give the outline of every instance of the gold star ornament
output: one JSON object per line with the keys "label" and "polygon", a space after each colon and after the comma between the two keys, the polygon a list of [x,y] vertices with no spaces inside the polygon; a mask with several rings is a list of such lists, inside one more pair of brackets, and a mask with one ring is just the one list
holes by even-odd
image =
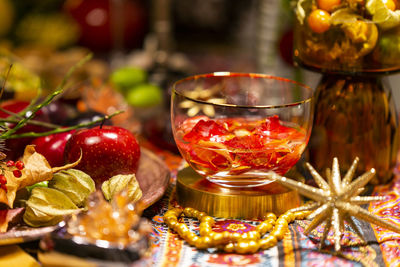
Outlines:
{"label": "gold star ornament", "polygon": [[319,188],[313,187],[305,184],[279,175],[273,172],[269,173],[269,178],[274,180],[287,187],[297,191],[302,195],[315,201],[295,209],[291,210],[292,212],[301,211],[311,211],[313,212],[306,218],[312,220],[303,233],[307,235],[319,225],[324,224],[324,231],[320,243],[320,248],[323,247],[329,231],[332,227],[333,233],[334,249],[338,252],[341,248],[340,243],[344,230],[344,222],[348,223],[354,232],[365,242],[365,241],[354,221],[354,217],[371,223],[395,232],[400,234],[400,227],[377,216],[358,206],[374,201],[381,201],[385,197],[377,196],[358,196],[363,190],[365,185],[372,179],[376,172],[373,168],[356,179],[352,181],[359,159],[355,159],[343,179],[341,178],[338,159],[333,159],[332,171],[327,170],[327,181],[321,177],[321,176],[310,164],[306,163],[307,167]]}

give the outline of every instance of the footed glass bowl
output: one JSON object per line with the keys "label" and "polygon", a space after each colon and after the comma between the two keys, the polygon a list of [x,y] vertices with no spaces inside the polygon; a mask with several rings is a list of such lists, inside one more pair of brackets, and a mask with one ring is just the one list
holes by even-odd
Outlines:
{"label": "footed glass bowl", "polygon": [[313,120],[313,93],[311,88],[302,84],[282,78],[259,74],[219,72],[210,74],[193,76],[176,82],[173,87],[171,105],[171,119],[174,137],[181,154],[191,167],[198,173],[210,181],[223,186],[238,187],[261,186],[272,182],[264,175],[269,171],[274,171],[282,175],[295,165],[300,158],[308,142]]}

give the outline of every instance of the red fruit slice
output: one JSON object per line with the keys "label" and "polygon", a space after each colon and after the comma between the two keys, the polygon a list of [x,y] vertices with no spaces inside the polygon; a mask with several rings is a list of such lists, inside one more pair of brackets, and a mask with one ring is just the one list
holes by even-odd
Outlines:
{"label": "red fruit slice", "polygon": [[306,143],[305,131],[298,126],[295,128],[286,126],[280,121],[278,116],[273,116],[263,120],[249,120],[245,118],[236,118],[212,120],[208,119],[196,119],[196,125],[189,127],[187,125],[194,125],[194,120],[192,118],[182,123],[182,128],[178,129],[183,132],[183,140],[177,139],[177,143],[188,162],[205,174],[212,175],[222,171],[227,172],[232,175],[239,175],[250,170],[273,170],[280,174],[284,174],[298,161]]}
{"label": "red fruit slice", "polygon": [[229,133],[225,128],[214,121],[210,120],[207,121],[201,120],[193,127],[193,129],[183,137],[184,140],[190,142],[195,142],[201,140],[208,140],[213,136],[219,135],[218,136],[230,134]]}

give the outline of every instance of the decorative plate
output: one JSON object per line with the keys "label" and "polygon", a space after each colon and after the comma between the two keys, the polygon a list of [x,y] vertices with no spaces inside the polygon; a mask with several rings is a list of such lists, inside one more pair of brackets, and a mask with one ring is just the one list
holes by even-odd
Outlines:
{"label": "decorative plate", "polygon": [[[170,172],[168,168],[162,160],[152,152],[149,150],[142,148],[138,171],[137,170],[136,177],[143,193],[142,200],[145,208],[146,208],[153,204],[163,196],[169,184],[170,176]],[[0,234],[0,246],[3,245],[16,244],[36,240],[42,237],[42,236],[55,230],[60,227],[58,225],[54,226],[35,228],[24,226],[19,226],[17,225],[5,233]]]}

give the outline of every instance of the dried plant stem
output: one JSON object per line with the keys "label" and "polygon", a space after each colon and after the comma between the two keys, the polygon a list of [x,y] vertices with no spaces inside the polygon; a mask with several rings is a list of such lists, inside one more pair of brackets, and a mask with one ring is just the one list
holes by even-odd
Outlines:
{"label": "dried plant stem", "polygon": [[[12,123],[18,123],[23,117],[17,113],[7,110],[1,107],[0,106],[0,111],[10,115],[10,117],[4,118],[0,118],[0,123],[7,123],[5,122]],[[28,124],[40,126],[47,128],[51,128],[53,129],[61,127],[62,126],[51,123],[31,119],[26,123]]]}
{"label": "dried plant stem", "polygon": [[[55,129],[63,126],[53,124],[51,123],[44,122],[31,119],[25,124],[28,124],[45,127],[46,128]],[[0,118],[0,124],[3,123],[15,123],[15,124],[19,122],[20,121],[19,119],[7,118]]]}
{"label": "dried plant stem", "polygon": [[0,138],[4,139],[8,139],[18,131],[18,130],[26,125],[28,121],[32,119],[35,115],[38,110],[47,105],[58,95],[62,93],[62,90],[57,90],[51,94],[41,103],[36,106],[33,107],[29,116],[23,118],[23,119],[19,121],[15,127],[9,129],[0,135]]}
{"label": "dried plant stem", "polygon": [[[61,91],[60,94],[63,91],[66,84],[68,80],[77,69],[81,67],[93,57],[93,55],[94,54],[90,53],[82,59],[76,64],[69,69],[67,73],[63,78],[63,79],[60,84],[59,84],[55,90],[55,92],[60,91]],[[35,97],[37,98],[33,99],[27,107],[19,113],[19,114],[23,116],[34,107],[36,103],[40,97],[40,93]],[[50,100],[49,104],[51,102]]]}
{"label": "dried plant stem", "polygon": [[[32,133],[15,134],[18,130],[28,124],[40,109],[45,106],[52,102],[54,98],[62,93],[64,87],[68,80],[76,69],[80,67],[92,58],[92,54],[89,54],[75,65],[71,67],[65,76],[60,84],[53,93],[49,95],[40,103],[36,105],[35,104],[39,96],[35,99],[31,101],[30,105],[24,109],[24,110],[17,114],[23,117],[19,120],[15,127],[6,130],[0,134],[0,139],[10,139],[24,137],[30,137],[43,136],[59,132],[63,132],[74,129],[80,128],[84,126],[77,127],[78,125],[72,127],[62,128],[57,128],[53,130],[41,133],[37,133],[31,132]],[[26,116],[28,112],[30,112],[29,116]]]}
{"label": "dried plant stem", "polygon": [[5,136],[4,135],[0,135],[0,139],[13,139],[17,138],[36,137],[46,136],[52,134],[60,133],[65,132],[76,129],[88,127],[104,121],[113,117],[125,111],[117,111],[109,115],[107,115],[102,118],[95,120],[91,122],[78,124],[73,126],[61,128],[54,129],[49,131],[39,133],[35,132],[30,132],[18,134],[14,134]]}

